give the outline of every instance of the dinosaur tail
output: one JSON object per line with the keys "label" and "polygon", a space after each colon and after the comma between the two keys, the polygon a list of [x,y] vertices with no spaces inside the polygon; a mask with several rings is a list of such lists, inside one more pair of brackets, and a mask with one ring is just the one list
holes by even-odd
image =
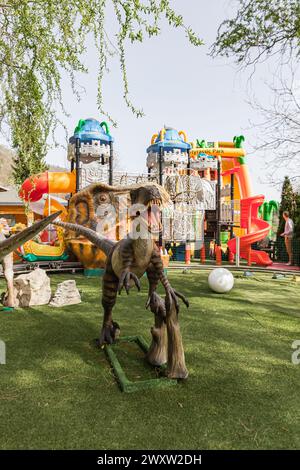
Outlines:
{"label": "dinosaur tail", "polygon": [[92,242],[96,246],[108,256],[115,244],[116,243],[106,238],[101,236],[91,229],[81,225],[65,222],[55,222],[55,224],[65,229],[76,232],[77,234],[82,235]]}
{"label": "dinosaur tail", "polygon": [[46,228],[49,224],[53,222],[55,218],[61,214],[61,210],[55,213],[38,222],[35,223],[31,226],[5,240],[0,242],[0,259],[4,258],[8,254],[34,237],[41,231]]}

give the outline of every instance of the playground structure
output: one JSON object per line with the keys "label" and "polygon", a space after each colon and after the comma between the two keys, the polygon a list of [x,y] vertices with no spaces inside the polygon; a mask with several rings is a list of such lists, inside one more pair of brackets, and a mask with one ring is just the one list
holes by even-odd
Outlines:
{"label": "playground structure", "polygon": [[[27,179],[22,185],[20,194],[34,212],[39,204],[39,213],[44,216],[48,215],[58,210],[62,210],[61,220],[70,220],[70,211],[58,202],[56,194],[65,194],[74,195],[95,182],[121,186],[146,181],[154,181],[163,186],[169,194],[172,202],[162,213],[162,231],[159,238],[159,244],[162,248],[167,244],[175,242],[184,246],[185,260],[189,263],[191,251],[200,250],[202,262],[205,260],[205,240],[213,241],[212,247],[218,264],[222,255],[222,249],[228,252],[230,260],[238,251],[238,256],[247,260],[248,264],[255,263],[262,266],[273,264],[266,252],[253,249],[252,245],[264,239],[270,232],[270,218],[266,209],[263,195],[253,196],[245,151],[242,146],[245,137],[235,137],[232,142],[208,142],[204,140],[188,141],[186,133],[166,126],[152,137],[150,145],[147,149],[147,173],[140,175],[113,171],[113,140],[106,122],[89,119],[79,121],[69,142],[68,157],[70,164],[70,172],[46,172]],[[60,235],[54,246],[43,246],[33,241],[22,248],[23,259],[66,259],[66,245],[87,268],[104,267],[105,257],[93,254],[81,256],[82,250],[78,238],[64,240]],[[119,240],[119,228],[118,221],[111,232],[103,234],[114,240]],[[275,214],[275,205],[273,203],[269,213]],[[89,241],[85,240],[86,245],[90,245]]]}
{"label": "playground structure", "polygon": [[[85,120],[80,120],[74,131],[74,135],[69,139],[68,152],[68,158],[70,162],[70,172],[45,172],[25,180],[20,191],[20,196],[26,201],[33,212],[43,215],[48,215],[58,210],[62,210],[61,219],[68,220],[68,210],[58,202],[53,194],[74,194],[94,182],[101,181],[111,183],[112,179],[113,149],[113,139],[110,134],[107,122],[100,122],[90,118]],[[76,240],[69,240],[66,244],[62,234],[62,229],[57,229],[58,246],[47,246],[31,241],[20,249],[19,253],[24,259],[29,261],[64,260],[68,258],[66,247],[71,248],[71,252],[78,253]],[[89,263],[94,264],[94,255]]]}
{"label": "playground structure", "polygon": [[[186,217],[194,217],[202,212],[202,217],[198,217],[198,225],[204,224],[204,237],[196,238],[199,248],[203,248],[203,238],[215,239],[216,255],[220,253],[220,248],[224,240],[232,255],[237,254],[236,241],[239,237],[239,256],[247,260],[248,264],[255,263],[264,267],[273,263],[266,252],[252,249],[253,244],[265,238],[270,230],[269,221],[259,218],[258,210],[265,200],[263,195],[253,196],[245,151],[242,147],[244,136],[235,137],[232,142],[209,142],[197,140],[191,144],[187,143],[186,133],[182,131],[178,132],[170,128],[165,128],[152,137],[151,145],[147,150],[148,155],[147,162],[149,177],[156,175],[161,185],[165,186],[170,194],[175,206],[178,196]],[[182,220],[175,220],[175,225],[179,225],[182,229],[182,237],[189,249],[189,244],[193,239]],[[203,231],[198,229],[196,235]],[[173,178],[173,185],[169,183]],[[177,240],[174,235],[172,239]]]}
{"label": "playground structure", "polygon": [[76,176],[75,191],[77,192],[90,184],[101,181],[113,185],[113,144],[114,140],[110,133],[108,125],[105,121],[99,123],[96,119],[90,118],[84,120],[80,120],[74,131],[74,135],[69,139],[68,152],[68,158],[71,163],[71,173],[75,172]]}
{"label": "playground structure", "polygon": [[[258,217],[258,210],[264,201],[264,195],[253,196],[248,167],[245,159],[246,155],[242,145],[245,137],[241,136],[233,138],[233,142],[215,142],[206,144],[208,147],[194,145],[190,152],[190,157],[196,159],[202,154],[218,158],[217,182],[217,202],[215,214],[210,214],[210,229],[215,235],[217,247],[221,245],[221,234],[225,236],[227,231],[229,240],[227,245],[230,252],[236,255],[237,249],[237,236],[239,239],[239,256],[247,260],[249,264],[255,263],[262,266],[267,266],[273,263],[266,252],[252,249],[253,244],[265,238],[268,234],[270,230],[270,226],[268,222]],[[238,204],[240,205],[238,218],[237,209]]]}
{"label": "playground structure", "polygon": [[170,209],[164,212],[163,217],[163,224],[164,230],[162,239],[166,241],[187,242],[188,246],[190,242],[196,242],[202,245],[204,240],[203,237],[203,225],[205,210],[214,210],[216,202],[215,196],[216,192],[216,181],[209,177],[205,179],[201,173],[205,171],[208,176],[211,162],[205,166],[204,163],[197,169],[193,164],[190,157],[191,144],[187,142],[187,135],[185,131],[178,131],[169,127],[165,127],[156,134],[154,134],[151,140],[151,144],[147,149],[147,157],[148,179],[156,180],[161,185],[165,188],[170,195],[173,205]]}

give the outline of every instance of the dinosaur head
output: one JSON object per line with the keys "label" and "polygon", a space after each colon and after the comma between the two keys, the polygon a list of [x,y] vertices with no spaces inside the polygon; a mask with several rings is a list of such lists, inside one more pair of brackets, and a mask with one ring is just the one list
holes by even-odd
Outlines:
{"label": "dinosaur head", "polygon": [[61,211],[59,211],[45,218],[20,232],[14,235],[7,239],[0,241],[0,260],[2,259],[17,248],[25,243],[34,237],[41,231],[56,219],[57,216],[61,214]]}
{"label": "dinosaur head", "polygon": [[131,188],[130,193],[131,204],[143,204],[146,206],[151,203],[155,203],[159,205],[162,205],[168,201],[169,197],[165,190],[157,184],[148,182],[141,185],[136,185]]}
{"label": "dinosaur head", "polygon": [[156,235],[162,230],[161,221],[161,208],[169,202],[169,195],[162,187],[154,183],[149,182],[142,185],[138,185],[130,190],[130,200],[131,204],[130,213],[132,219],[139,217],[140,223],[144,225],[151,234]]}

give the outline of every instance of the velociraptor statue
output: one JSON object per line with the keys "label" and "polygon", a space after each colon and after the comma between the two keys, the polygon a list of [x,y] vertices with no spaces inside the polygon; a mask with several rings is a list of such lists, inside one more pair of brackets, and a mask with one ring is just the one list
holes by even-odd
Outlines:
{"label": "velociraptor statue", "polygon": [[[104,311],[103,325],[100,334],[99,345],[112,344],[119,332],[119,325],[112,319],[112,311],[117,299],[117,294],[124,288],[128,295],[130,287],[135,286],[140,290],[140,279],[146,272],[149,282],[149,290],[146,308],[150,308],[155,316],[155,325],[151,330],[153,340],[146,358],[150,363],[157,366],[167,363],[167,376],[173,378],[187,378],[188,372],[186,368],[181,336],[178,322],[179,304],[178,299],[182,300],[188,308],[188,302],[184,295],[172,288],[164,272],[162,260],[154,239],[161,229],[160,214],[160,209],[163,204],[169,201],[169,196],[161,186],[149,182],[125,188],[130,193],[130,215],[132,228],[126,238],[116,243],[99,235],[92,229],[77,224],[57,222],[58,225],[85,237],[105,253],[107,258],[103,282],[102,304]],[[160,281],[163,286],[166,294],[165,301],[157,294],[156,290]],[[91,191],[95,191],[95,185],[91,185]],[[104,185],[99,185],[100,189],[105,189]],[[85,193],[89,192],[89,187],[85,189]],[[112,192],[114,187],[107,187]],[[76,195],[77,199],[80,193]]]}

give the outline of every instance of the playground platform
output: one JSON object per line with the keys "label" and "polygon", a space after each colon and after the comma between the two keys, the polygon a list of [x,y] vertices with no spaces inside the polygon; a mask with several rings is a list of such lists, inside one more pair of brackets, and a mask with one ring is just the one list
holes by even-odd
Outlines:
{"label": "playground platform", "polygon": [[292,272],[300,272],[300,266],[292,265],[293,266],[288,266],[284,263],[280,263],[274,262],[273,264],[265,268],[268,270],[274,270]]}

